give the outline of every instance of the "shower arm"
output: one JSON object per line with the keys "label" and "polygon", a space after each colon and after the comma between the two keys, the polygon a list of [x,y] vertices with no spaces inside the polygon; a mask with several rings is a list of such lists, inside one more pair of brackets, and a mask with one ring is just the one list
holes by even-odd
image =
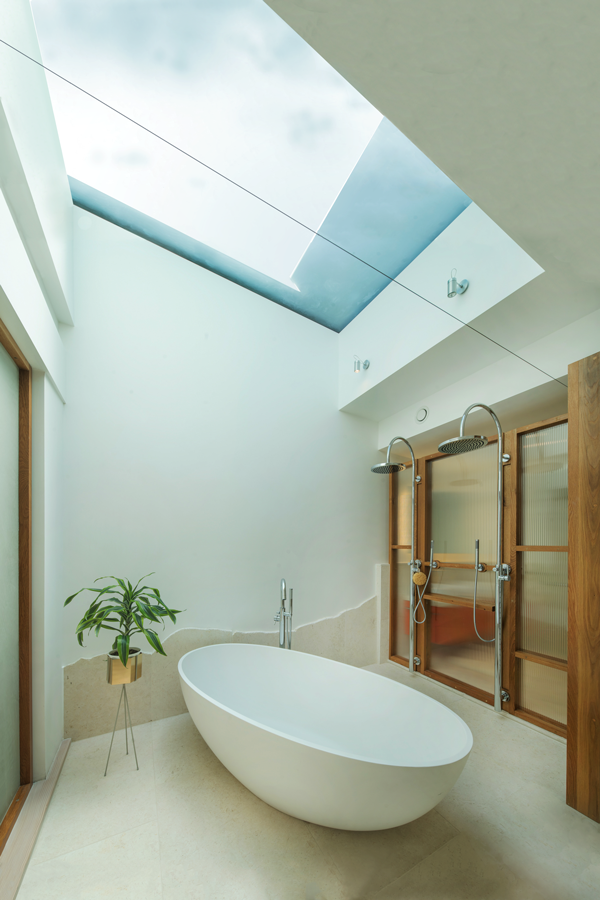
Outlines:
{"label": "shower arm", "polygon": [[411,445],[408,440],[400,436],[395,436],[389,443],[387,451],[386,464],[390,465],[390,457],[393,444],[397,442],[403,442],[408,448],[410,453],[412,464],[411,497],[411,552],[410,569],[411,573],[410,584],[410,605],[409,646],[409,671],[414,673],[415,647],[414,623],[415,601],[415,586],[412,577],[413,573],[418,570],[415,560],[415,488],[417,481],[415,456]]}
{"label": "shower arm", "polygon": [[503,498],[503,464],[504,460],[502,431],[500,423],[494,411],[485,404],[475,403],[468,407],[462,417],[460,425],[460,437],[464,437],[464,429],[467,416],[474,409],[484,409],[489,413],[496,426],[498,441],[497,513],[497,530],[495,580],[495,660],[494,683],[494,705],[495,711],[501,711],[502,696],[503,692],[501,684],[502,676],[502,629],[503,607],[503,583],[510,578],[510,566],[502,564]]}

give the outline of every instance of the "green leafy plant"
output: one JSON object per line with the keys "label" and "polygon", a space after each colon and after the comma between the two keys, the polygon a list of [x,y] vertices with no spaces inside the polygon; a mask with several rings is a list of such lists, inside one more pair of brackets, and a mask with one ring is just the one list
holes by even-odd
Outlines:
{"label": "green leafy plant", "polygon": [[76,633],[79,644],[83,647],[83,636],[85,631],[89,633],[94,629],[96,637],[104,629],[118,632],[111,649],[117,652],[122,664],[126,665],[129,654],[130,640],[135,634],[142,634],[154,650],[166,656],[158,635],[147,623],[155,623],[164,624],[163,619],[169,617],[174,624],[177,616],[181,611],[168,608],[162,599],[158,589],[141,583],[155,573],[149,573],[138,581],[134,587],[128,580],[111,576],[102,576],[93,583],[110,578],[115,583],[99,588],[84,588],[65,599],[64,607],[68,605],[83,591],[89,591],[97,595],[83,616],[76,629]]}

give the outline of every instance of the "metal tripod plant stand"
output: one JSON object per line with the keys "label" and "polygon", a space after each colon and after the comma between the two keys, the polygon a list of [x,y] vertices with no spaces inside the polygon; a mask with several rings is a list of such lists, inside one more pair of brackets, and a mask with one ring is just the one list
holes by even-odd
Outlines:
{"label": "metal tripod plant stand", "polygon": [[126,746],[126,753],[129,754],[129,744],[127,731],[129,719],[129,725],[136,763],[137,770],[139,770],[131,717],[126,687],[140,678],[142,674],[142,654],[140,649],[131,647],[129,651],[126,666],[121,661],[116,650],[110,651],[107,658],[107,680],[109,684],[120,684],[122,688],[118,706],[104,775],[106,776],[111,753],[121,705],[123,702]]}
{"label": "metal tripod plant stand", "polygon": [[110,744],[104,775],[106,777],[116,730],[121,704],[123,702],[125,726],[126,750],[126,754],[129,755],[127,727],[129,719],[129,727],[131,731],[131,737],[136,763],[136,769],[139,770],[139,766],[135,744],[132,723],[126,689],[126,685],[123,683],[121,692]]}

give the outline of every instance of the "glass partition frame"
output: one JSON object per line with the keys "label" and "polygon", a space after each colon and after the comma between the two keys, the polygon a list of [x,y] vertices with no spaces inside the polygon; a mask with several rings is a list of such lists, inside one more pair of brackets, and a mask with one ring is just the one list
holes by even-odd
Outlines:
{"label": "glass partition frame", "polygon": [[[427,619],[424,625],[419,628],[420,638],[417,642],[417,646],[420,651],[421,664],[419,671],[431,678],[461,691],[493,706],[494,702],[493,687],[493,677],[490,691],[462,680],[458,676],[442,672],[436,670],[432,652],[432,603],[436,602],[435,592],[425,594]],[[421,527],[418,531],[418,557],[424,561],[423,569],[427,574],[429,570],[429,550],[432,533],[432,483],[433,467],[437,461],[448,459],[447,454],[435,453],[418,461],[418,472],[422,477],[422,492],[419,496],[419,508],[421,516]],[[434,560],[439,561],[441,568],[446,566],[464,571],[467,576],[474,567],[474,562],[466,559],[462,562],[444,560],[444,553],[434,548]],[[478,610],[493,610],[493,606],[486,602],[484,579],[482,579],[481,592],[478,601]],[[472,609],[472,604],[465,596],[454,601],[463,607]],[[510,601],[510,582],[505,585],[504,594],[504,608]],[[497,445],[497,436],[488,436],[488,444],[495,449]],[[495,526],[495,502],[491,514],[491,527],[493,532]],[[495,486],[496,472],[496,457],[494,452],[494,459],[492,476]],[[495,564],[493,560],[489,560],[491,567]],[[502,560],[507,561],[504,554]],[[483,645],[489,647],[493,645]]]}
{"label": "glass partition frame", "polygon": [[[406,591],[398,572],[398,565],[410,561],[411,539],[410,514],[411,500],[412,463],[405,462],[406,469],[389,476],[389,553],[390,575],[390,619],[389,642],[389,658],[408,667],[408,643],[397,638],[402,627]],[[415,517],[418,523],[418,515],[415,507]],[[416,500],[419,496],[417,491]]]}
{"label": "glass partition frame", "polygon": [[[566,702],[565,689],[567,666],[566,656],[555,649],[556,656],[532,649],[521,625],[522,617],[526,612],[526,601],[523,594],[524,578],[527,579],[530,562],[535,556],[539,558],[543,554],[549,554],[549,560],[565,555],[565,565],[568,560],[568,544],[525,544],[527,519],[526,499],[523,495],[523,437],[568,423],[567,414],[517,429],[506,435],[507,452],[511,452],[512,462],[509,482],[506,488],[505,499],[510,536],[510,564],[512,568],[511,582],[513,586],[514,602],[507,611],[508,646],[504,662],[508,677],[510,701],[506,709],[514,715],[566,738],[566,707],[564,713],[556,712],[556,719],[532,709],[525,676],[527,672],[537,675],[540,680],[543,675],[542,667],[557,670],[555,675],[548,671],[548,685],[555,683],[562,696],[562,705]],[[540,705],[548,712],[553,706],[547,700]],[[563,513],[566,519],[567,510],[565,501]],[[562,534],[566,534],[566,521],[562,529]]]}
{"label": "glass partition frame", "polygon": [[18,430],[19,440],[18,471],[18,505],[19,527],[18,554],[19,579],[18,592],[19,616],[19,724],[20,786],[5,816],[0,822],[0,854],[1,854],[33,782],[32,710],[32,601],[31,508],[32,432],[31,400],[32,378],[30,365],[4,324],[0,319],[0,342],[19,370]]}
{"label": "glass partition frame", "polygon": [[[522,435],[543,430],[568,421],[568,415],[559,416],[504,433],[504,452],[510,455],[510,461],[504,465],[504,522],[502,559],[511,565],[511,576],[504,589],[503,642],[503,672],[502,685],[508,692],[510,699],[502,704],[503,710],[562,736],[566,736],[566,728],[563,722],[533,711],[526,689],[523,672],[531,670],[531,665],[548,666],[557,670],[554,680],[561,684],[567,669],[567,660],[525,650],[520,646],[519,630],[520,604],[523,574],[523,564],[527,565],[527,557],[523,554],[535,552],[568,553],[568,546],[564,545],[537,547],[521,544],[520,524],[521,508],[519,441]],[[422,478],[416,487],[416,557],[428,564],[431,529],[431,464],[445,455],[437,453],[416,460],[416,474]],[[390,659],[404,665],[408,664],[407,658],[395,654],[398,612],[402,598],[398,597],[398,581],[394,564],[400,555],[397,550],[410,548],[397,542],[400,538],[397,524],[399,515],[395,476],[390,476]],[[428,614],[427,624],[416,627],[416,654],[421,659],[416,671],[493,705],[493,694],[434,670],[431,665],[430,638],[430,618]],[[425,604],[429,615],[431,600],[426,599]],[[428,572],[428,565],[422,565],[422,571]],[[494,436],[489,438],[489,443],[497,442]]]}

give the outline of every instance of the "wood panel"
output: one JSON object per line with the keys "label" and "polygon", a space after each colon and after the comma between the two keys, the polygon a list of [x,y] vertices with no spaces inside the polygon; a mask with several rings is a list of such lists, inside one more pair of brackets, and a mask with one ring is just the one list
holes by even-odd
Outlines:
{"label": "wood panel", "polygon": [[[445,568],[454,569],[475,570],[475,564],[443,562],[434,559],[434,568],[443,569]],[[487,563],[479,563],[484,568],[479,571],[484,571],[492,570],[495,564]],[[429,561],[426,561],[422,564],[428,568],[430,565]]]}
{"label": "wood panel", "polygon": [[567,661],[562,659],[532,651],[520,650],[516,650],[514,656],[518,658],[533,662],[563,671],[568,671],[568,666]]}
{"label": "wood panel", "polygon": [[600,821],[600,352],[569,366],[569,480],[568,491],[569,513],[568,660],[567,743],[567,803],[596,822]]}
{"label": "wood panel", "polygon": [[471,685],[434,670],[426,670],[424,674],[441,683],[454,688],[492,706],[494,705],[494,698],[493,694]]}
{"label": "wood panel", "polygon": [[0,343],[11,357],[19,369],[21,370],[30,371],[30,366],[26,359],[2,320],[0,320]]}
{"label": "wood panel", "polygon": [[516,429],[515,428],[516,434],[520,434],[542,430],[548,427],[568,421],[568,413],[553,417],[549,419],[537,422],[526,426],[522,426]]}
{"label": "wood panel", "polygon": [[519,545],[515,548],[517,552],[568,552],[569,548],[568,546],[535,546]]}
{"label": "wood panel", "polygon": [[567,737],[567,727],[560,723],[543,715],[519,708],[514,710],[514,715],[519,718],[545,730],[549,731],[562,737]]}
{"label": "wood panel", "polygon": [[[452,604],[473,609],[473,598],[466,598],[450,595],[446,595],[434,593],[428,593],[423,596],[429,601],[438,601],[443,603]],[[489,602],[481,601],[476,602],[476,609],[487,611],[495,611],[495,606]]]}

